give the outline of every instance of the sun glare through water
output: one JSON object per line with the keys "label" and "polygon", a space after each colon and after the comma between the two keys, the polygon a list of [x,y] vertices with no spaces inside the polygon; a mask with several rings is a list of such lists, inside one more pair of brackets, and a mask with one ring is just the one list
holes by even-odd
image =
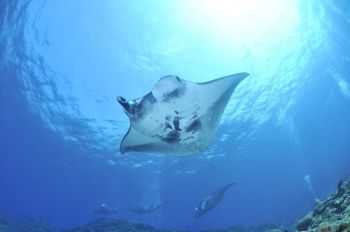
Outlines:
{"label": "sun glare through water", "polygon": [[299,24],[298,1],[292,0],[288,1],[272,0],[262,1],[258,0],[193,0],[191,1],[184,1],[181,3],[180,10],[188,26],[195,30],[198,30],[217,42],[225,43],[224,46],[228,44],[236,44],[250,48],[253,48],[259,44],[272,45],[272,43],[278,43],[280,40],[290,36]]}

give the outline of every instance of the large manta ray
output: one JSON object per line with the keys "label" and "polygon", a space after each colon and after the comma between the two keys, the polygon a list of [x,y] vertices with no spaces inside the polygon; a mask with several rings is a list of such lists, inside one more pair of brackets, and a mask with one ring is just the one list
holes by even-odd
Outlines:
{"label": "large manta ray", "polygon": [[178,155],[188,155],[203,152],[211,142],[215,134],[226,106],[234,90],[241,81],[249,75],[248,73],[238,73],[203,83],[196,83],[184,80],[172,75],[162,77],[148,94],[141,98],[129,101],[122,97],[118,96],[118,101],[123,107],[130,120],[130,127],[123,139],[120,146],[120,152],[123,153],[131,151],[140,152],[162,153]]}

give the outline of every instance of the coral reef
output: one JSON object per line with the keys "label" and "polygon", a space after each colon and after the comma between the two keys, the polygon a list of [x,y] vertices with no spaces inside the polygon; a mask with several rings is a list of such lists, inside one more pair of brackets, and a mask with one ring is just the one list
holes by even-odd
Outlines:
{"label": "coral reef", "polygon": [[320,232],[339,232],[343,231],[350,232],[350,180],[346,181],[340,181],[338,185],[337,191],[324,201],[322,202],[318,201],[313,212],[308,213],[305,217],[298,222],[297,227],[297,231],[306,231],[311,232],[315,231]]}

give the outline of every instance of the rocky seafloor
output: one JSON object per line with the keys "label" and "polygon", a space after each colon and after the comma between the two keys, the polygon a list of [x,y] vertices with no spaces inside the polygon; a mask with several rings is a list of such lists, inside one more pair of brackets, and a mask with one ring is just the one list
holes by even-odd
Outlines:
{"label": "rocky seafloor", "polygon": [[[107,232],[105,231],[112,232],[119,232],[123,231],[124,232],[128,231],[133,232],[189,232],[189,230],[176,230],[174,229],[170,230],[160,229],[156,229],[151,226],[144,224],[136,223],[132,223],[121,220],[98,220],[86,225],[79,227],[71,229],[67,229],[62,232]],[[248,227],[243,226],[241,227],[237,226],[229,228],[224,229],[212,230],[201,230],[201,232],[256,232],[267,231],[274,226],[268,225],[261,225]]]}
{"label": "rocky seafloor", "polygon": [[[339,181],[337,190],[332,194],[324,202],[318,201],[315,206],[315,209],[307,214],[304,218],[300,219],[297,223],[289,226],[279,226],[269,225],[246,227],[237,227],[237,226],[224,229],[210,230],[206,230],[201,232],[261,232],[277,232],[296,231],[319,232],[350,232],[350,181]],[[128,222],[124,220],[110,219],[100,219],[85,225],[69,229],[63,229],[62,232],[185,232],[178,230],[167,230],[157,229],[151,226],[145,224]],[[54,227],[44,220],[36,217],[26,217],[16,218],[0,217],[0,232],[53,232],[57,231]]]}
{"label": "rocky seafloor", "polygon": [[35,217],[21,217],[17,218],[5,217],[0,217],[0,232],[56,232],[56,230],[54,226],[53,226],[43,219]]}
{"label": "rocky seafloor", "polygon": [[338,183],[338,187],[336,191],[328,197],[325,201],[321,202],[320,201],[316,202],[315,209],[299,221],[296,227],[298,231],[306,231],[310,232],[314,231],[321,232],[339,232],[343,231],[350,232],[350,180],[346,181],[341,181]]}

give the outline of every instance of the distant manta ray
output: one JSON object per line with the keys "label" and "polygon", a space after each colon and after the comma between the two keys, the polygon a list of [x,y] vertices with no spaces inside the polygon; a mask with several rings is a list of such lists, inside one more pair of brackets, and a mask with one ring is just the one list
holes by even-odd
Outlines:
{"label": "distant manta ray", "polygon": [[160,79],[150,92],[141,98],[129,101],[122,97],[118,96],[118,101],[123,107],[125,112],[129,118],[130,123],[130,127],[127,133],[122,140],[120,147],[120,152],[123,153],[131,151],[140,152],[147,152],[180,155],[188,155],[203,152],[211,142],[216,132],[225,108],[234,90],[241,81],[249,75],[248,73],[238,73],[203,83],[196,83],[184,80],[172,75],[166,76]]}
{"label": "distant manta ray", "polygon": [[226,185],[225,185],[220,188],[216,190],[212,193],[202,199],[198,206],[198,207],[195,208],[195,217],[197,217],[197,218],[203,215],[212,209],[222,201],[226,191],[231,187],[237,183],[230,183]]}
{"label": "distant manta ray", "polygon": [[164,202],[164,203],[150,205],[146,205],[138,208],[128,209],[132,212],[140,214],[148,214],[153,212],[157,210],[165,204],[168,202]]}
{"label": "distant manta ray", "polygon": [[96,216],[97,215],[106,216],[111,215],[117,213],[117,210],[115,208],[109,207],[105,204],[102,204],[99,209],[95,211]]}

